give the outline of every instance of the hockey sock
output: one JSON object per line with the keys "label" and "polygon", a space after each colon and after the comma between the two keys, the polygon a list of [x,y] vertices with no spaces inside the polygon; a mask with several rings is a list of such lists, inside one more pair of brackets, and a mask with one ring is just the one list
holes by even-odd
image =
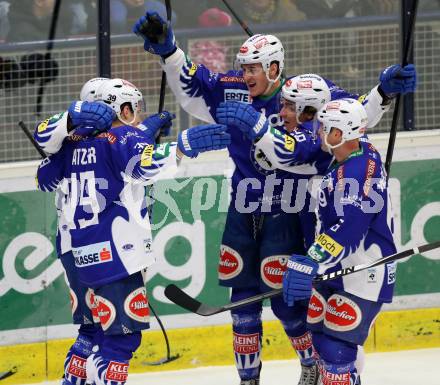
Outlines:
{"label": "hockey sock", "polygon": [[332,337],[321,333],[313,334],[313,342],[319,355],[319,360],[318,365],[321,376],[322,385],[357,385],[359,380],[359,376],[355,365],[356,357],[357,359],[358,345]]}
{"label": "hockey sock", "polygon": [[312,336],[306,327],[306,322],[308,306],[308,301],[301,301],[295,304],[295,309],[294,311],[285,304],[282,297],[276,297],[271,299],[271,307],[276,317],[280,320],[287,335],[302,365],[307,366],[311,366],[315,363],[314,354],[314,350],[312,342]]}
{"label": "hockey sock", "polygon": [[[261,314],[261,304],[257,304],[256,306],[252,305],[238,309],[232,312],[233,326],[233,345],[236,365],[239,375],[242,380],[258,379],[261,367],[261,360],[260,356],[261,352],[262,327]],[[256,293],[251,294],[244,291],[238,293],[233,291],[231,301],[236,301],[248,297]]]}
{"label": "hockey sock", "polygon": [[314,365],[315,361],[314,354],[314,350],[312,342],[312,337],[311,333],[307,330],[304,334],[297,336],[292,336],[288,329],[285,328],[286,333],[288,336],[292,346],[296,352],[300,361],[302,365],[306,366],[310,366]]}
{"label": "hockey sock", "polygon": [[100,327],[93,325],[81,325],[78,331],[79,334],[76,340],[67,353],[64,365],[64,376],[63,385],[85,385],[86,381],[86,361],[92,352],[92,349],[95,343],[95,336],[101,334],[99,331]]}
{"label": "hockey sock", "polygon": [[87,378],[88,382],[98,385],[113,385],[116,383],[122,385],[126,383],[128,375],[129,360],[132,358],[134,352],[139,347],[141,340],[141,332],[124,335],[105,335],[103,336],[99,352],[91,355],[87,360]]}

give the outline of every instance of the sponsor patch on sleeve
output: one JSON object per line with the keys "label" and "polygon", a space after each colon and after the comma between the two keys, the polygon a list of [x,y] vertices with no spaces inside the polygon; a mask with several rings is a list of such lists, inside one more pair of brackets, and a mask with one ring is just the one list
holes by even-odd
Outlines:
{"label": "sponsor patch on sleeve", "polygon": [[295,146],[295,139],[289,135],[285,134],[287,135],[284,135],[284,146],[286,149],[287,150],[291,152],[294,152]]}
{"label": "sponsor patch on sleeve", "polygon": [[191,68],[190,67],[188,74],[190,75],[188,76],[193,76],[197,70],[197,65],[194,63],[192,63]]}
{"label": "sponsor patch on sleeve", "polygon": [[47,119],[45,120],[38,125],[37,129],[38,133],[40,133],[44,132],[47,128],[49,123],[49,119]]}
{"label": "sponsor patch on sleeve", "polygon": [[343,246],[326,234],[322,233],[315,240],[315,244],[319,245],[322,248],[332,256],[335,257],[339,255],[342,251],[343,250]]}
{"label": "sponsor patch on sleeve", "polygon": [[146,167],[151,166],[153,157],[154,147],[152,144],[145,146],[144,150],[142,152],[141,157],[140,164],[142,167]]}

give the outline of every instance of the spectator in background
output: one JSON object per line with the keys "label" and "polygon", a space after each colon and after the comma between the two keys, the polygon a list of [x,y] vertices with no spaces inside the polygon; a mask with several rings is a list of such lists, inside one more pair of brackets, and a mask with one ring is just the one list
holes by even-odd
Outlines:
{"label": "spectator in background", "polygon": [[[213,39],[199,40],[189,45],[189,56],[196,62],[202,64],[214,72],[226,72],[227,70],[226,58],[227,54],[227,48],[224,42]],[[210,8],[201,13],[198,18],[198,27],[211,28],[226,27],[232,25],[232,17],[226,12],[214,7],[215,8]]]}
{"label": "spectator in background", "polygon": [[297,7],[295,1],[289,0],[242,0],[240,1],[234,0],[237,11],[248,24],[261,24],[281,22],[285,22],[305,20],[307,15]]}
{"label": "spectator in background", "polygon": [[291,0],[292,3],[295,3],[300,10],[305,13],[308,19],[327,18],[352,17],[396,14],[399,9],[400,0]]}
{"label": "spectator in background", "polygon": [[9,23],[9,18],[8,16],[10,4],[8,1],[0,1],[0,43],[4,42],[9,31],[10,26]]}
{"label": "spectator in background", "polygon": [[[48,39],[50,27],[54,10],[55,0],[22,0],[18,1],[14,1],[10,3],[9,16],[10,28],[6,40],[9,42],[36,41]],[[65,38],[81,31],[74,28],[76,21],[76,16],[74,12],[75,8],[70,7],[73,3],[62,3],[58,19],[55,37],[56,39]]]}
{"label": "spectator in background", "polygon": [[[130,33],[133,26],[140,16],[144,15],[147,10],[157,12],[160,16],[166,20],[166,7],[161,1],[129,0],[110,0],[111,26],[111,30],[112,34],[121,34]],[[172,25],[175,25],[176,21],[176,14],[173,10],[172,15]]]}

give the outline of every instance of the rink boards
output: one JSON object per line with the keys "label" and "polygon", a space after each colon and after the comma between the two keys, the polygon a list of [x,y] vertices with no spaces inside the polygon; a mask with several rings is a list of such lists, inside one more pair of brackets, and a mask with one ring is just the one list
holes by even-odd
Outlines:
{"label": "rink boards", "polygon": [[[228,177],[233,169],[224,152],[217,152],[183,164],[177,181],[164,181],[157,188],[154,221],[160,225],[155,233],[155,252],[159,261],[149,272],[148,289],[151,301],[167,326],[173,355],[180,354],[180,358],[164,366],[152,367],[145,364],[163,357],[166,353],[162,335],[156,330],[145,334],[141,350],[137,353],[132,365],[133,371],[166,370],[196,366],[232,364],[229,315],[223,314],[209,319],[187,314],[167,301],[163,294],[163,288],[169,283],[175,283],[200,300],[214,304],[227,303],[228,291],[217,286],[217,262],[219,245],[227,208]],[[45,378],[55,379],[60,375],[64,355],[76,330],[70,324],[70,307],[61,265],[56,259],[53,246],[56,222],[52,195],[35,191],[34,174],[36,162],[10,165],[0,168],[0,206],[2,230],[0,236],[0,340],[0,374],[16,365],[18,372],[1,383],[18,383],[24,380],[40,381]],[[440,221],[440,192],[439,131],[407,135],[401,134],[396,145],[395,161],[391,173],[391,191],[394,205],[397,243],[399,250],[439,239]],[[440,346],[440,250],[424,254],[399,262],[395,302],[379,318],[367,344],[369,350],[379,351]],[[269,311],[265,311],[264,359],[280,359],[293,356],[287,339]],[[379,136],[371,139],[379,149],[383,147],[384,137]]]}

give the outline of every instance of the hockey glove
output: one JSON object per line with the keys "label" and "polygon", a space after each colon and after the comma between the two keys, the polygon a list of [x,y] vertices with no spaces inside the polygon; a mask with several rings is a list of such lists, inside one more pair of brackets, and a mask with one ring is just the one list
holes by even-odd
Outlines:
{"label": "hockey glove", "polygon": [[163,20],[157,12],[147,12],[146,15],[141,17],[136,23],[133,28],[133,32],[144,39],[144,50],[163,57],[167,57],[174,53],[176,49],[175,37],[171,27],[167,25],[166,21]]}
{"label": "hockey glove", "polygon": [[88,136],[110,129],[115,116],[114,110],[108,106],[100,102],[75,101],[71,103],[68,109],[68,113],[71,120],[71,125],[72,129],[75,129],[75,134],[83,136]]}
{"label": "hockey glove", "polygon": [[178,134],[178,149],[185,155],[192,158],[196,157],[201,152],[226,148],[230,144],[231,140],[230,134],[229,134],[224,131],[228,128],[226,126],[219,124],[212,124],[208,125],[203,125],[192,127]]}
{"label": "hockey glove", "polygon": [[283,290],[284,302],[289,306],[293,306],[295,301],[307,299],[311,297],[312,289],[312,282],[316,275],[319,265],[309,257],[300,255],[293,254],[289,259],[286,272],[284,273],[283,280]]}
{"label": "hockey glove", "polygon": [[414,92],[416,88],[417,84],[417,76],[415,67],[413,64],[409,64],[402,68],[400,65],[392,65],[383,70],[379,77],[380,82],[379,86],[382,90],[385,95],[389,98],[394,98],[398,93],[404,94]]}
{"label": "hockey glove", "polygon": [[267,130],[269,126],[265,115],[256,111],[251,105],[235,101],[231,101],[229,102],[222,102],[217,109],[216,114],[217,121],[222,124],[233,126],[235,126],[243,132],[249,139],[254,140],[260,137],[262,137]]}
{"label": "hockey glove", "polygon": [[162,111],[161,113],[157,113],[150,116],[143,120],[137,127],[143,131],[145,135],[149,137],[154,141],[156,137],[160,134],[164,136],[169,136],[171,131],[172,124],[172,120],[175,119],[176,115],[167,111]]}

